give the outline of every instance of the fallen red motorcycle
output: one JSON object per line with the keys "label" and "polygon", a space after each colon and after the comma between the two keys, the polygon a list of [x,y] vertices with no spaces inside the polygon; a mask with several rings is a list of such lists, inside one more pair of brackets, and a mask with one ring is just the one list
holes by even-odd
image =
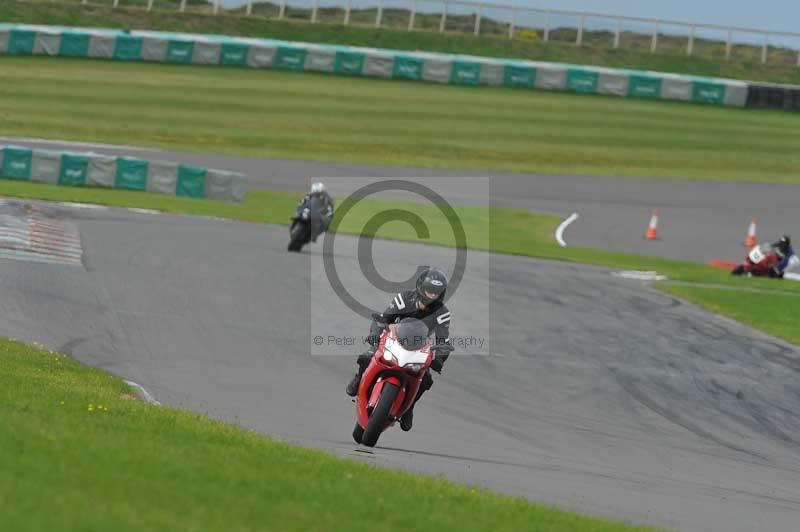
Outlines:
{"label": "fallen red motorcycle", "polygon": [[392,426],[412,407],[421,383],[433,360],[433,344],[428,337],[428,327],[419,320],[408,318],[390,326],[382,333],[378,347],[362,377],[355,400],[357,421],[352,435],[356,442],[371,447],[375,445],[383,432]]}
{"label": "fallen red motorcycle", "polygon": [[772,277],[777,276],[774,268],[780,262],[780,258],[769,243],[765,243],[756,246],[751,249],[743,262],[734,268],[731,272],[732,275],[763,276],[768,276]]}

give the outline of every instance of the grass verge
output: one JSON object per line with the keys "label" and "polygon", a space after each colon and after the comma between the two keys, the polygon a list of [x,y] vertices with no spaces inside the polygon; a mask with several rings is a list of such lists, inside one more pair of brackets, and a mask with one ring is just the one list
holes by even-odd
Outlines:
{"label": "grass verge", "polygon": [[[584,516],[424,476],[388,470],[267,439],[251,431],[209,419],[201,414],[148,405],[132,399],[131,390],[119,379],[58,354],[0,338],[0,471],[0,520],[8,531],[64,530],[321,530],[522,530],[623,532],[652,530]],[[397,509],[414,509],[414,518]]]}
{"label": "grass verge", "polygon": [[158,147],[185,151],[418,167],[468,168],[497,171],[798,183],[800,162],[798,116],[789,112],[748,110],[494,87],[466,87],[264,70],[113,62],[59,58],[0,57],[3,81],[0,85],[0,135],[89,141]]}
{"label": "grass verge", "polygon": [[687,300],[703,308],[729,317],[792,343],[800,345],[800,331],[797,326],[797,317],[800,313],[800,298],[795,295],[771,293],[767,294],[749,291],[675,284],[657,283],[655,287],[664,292]]}
{"label": "grass verge", "polygon": [[[218,15],[194,12],[177,13],[178,0],[156,0],[152,13],[142,10],[147,0],[122,0],[119,8],[99,4],[105,0],[93,0],[93,5],[78,5],[78,0],[55,2],[38,2],[15,0],[4,0],[0,5],[0,21],[9,22],[156,30],[231,35],[409,50],[418,50],[498,57],[509,57],[733,78],[762,80],[784,83],[800,83],[800,71],[796,67],[796,51],[770,46],[768,64],[760,64],[760,45],[734,45],[732,61],[725,61],[724,42],[707,40],[699,36],[695,39],[693,58],[686,55],[687,38],[660,34],[658,53],[650,53],[651,34],[624,32],[620,49],[612,48],[613,36],[610,32],[585,29],[582,47],[575,46],[575,29],[551,28],[549,43],[542,42],[541,27],[533,39],[507,39],[508,25],[493,24],[488,13],[482,20],[482,32],[491,31],[496,35],[473,36],[474,17],[449,13],[448,28],[462,30],[438,33],[439,15],[416,12],[416,25],[429,31],[407,31],[408,15],[402,7],[384,10],[383,21],[395,28],[374,29],[375,11],[353,8],[350,26],[341,26],[342,10],[327,8],[320,9],[318,18],[322,23],[311,24],[297,20],[277,21],[277,1],[270,5],[255,3],[253,16],[245,17],[240,13],[223,12]],[[287,17],[309,17],[309,13],[288,6]],[[201,3],[209,11],[208,3],[189,0],[189,10],[197,9]],[[134,3],[140,7],[126,7]],[[264,16],[268,11],[272,19]],[[523,28],[518,26],[517,35]]]}

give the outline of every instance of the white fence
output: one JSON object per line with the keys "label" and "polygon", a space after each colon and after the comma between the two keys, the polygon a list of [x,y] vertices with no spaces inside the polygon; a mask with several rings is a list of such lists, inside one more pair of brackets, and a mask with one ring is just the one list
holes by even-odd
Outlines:
{"label": "white fence", "polygon": [[[778,32],[755,28],[624,16],[601,13],[539,8],[462,0],[273,0],[272,4],[251,0],[213,0],[200,4],[185,0],[113,0],[113,6],[140,5],[148,10],[173,8],[182,11],[202,11],[215,14],[236,12],[244,16],[256,14],[282,19],[306,20],[311,23],[328,22],[400,28],[463,32],[479,35],[493,34],[516,38],[530,38],[547,42],[572,42],[577,46],[606,46],[612,48],[648,50],[653,53],[679,47],[688,56],[700,55],[728,61],[733,58],[767,63],[771,56],[800,67],[800,32]],[[80,0],[85,4],[101,0]]]}

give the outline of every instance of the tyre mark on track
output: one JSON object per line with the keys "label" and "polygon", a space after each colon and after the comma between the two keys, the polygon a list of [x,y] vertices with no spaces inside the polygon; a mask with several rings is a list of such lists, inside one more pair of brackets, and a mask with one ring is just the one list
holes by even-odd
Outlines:
{"label": "tyre mark on track", "polygon": [[640,404],[672,423],[681,427],[700,437],[711,441],[729,449],[748,455],[768,463],[768,458],[750,450],[730,442],[686,419],[679,414],[659,404],[642,391],[634,384],[633,380],[625,376],[617,369],[608,366],[608,371],[612,374],[621,388]]}

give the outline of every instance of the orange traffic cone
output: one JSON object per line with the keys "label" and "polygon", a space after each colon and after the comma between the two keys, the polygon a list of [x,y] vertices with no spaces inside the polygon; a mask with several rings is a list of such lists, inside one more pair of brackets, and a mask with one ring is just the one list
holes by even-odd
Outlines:
{"label": "orange traffic cone", "polygon": [[651,217],[645,236],[646,240],[658,240],[657,224],[658,226],[659,209],[655,208],[652,212]]}
{"label": "orange traffic cone", "polygon": [[756,218],[752,217],[748,230],[746,238],[744,242],[744,245],[750,248],[754,247],[756,244]]}

